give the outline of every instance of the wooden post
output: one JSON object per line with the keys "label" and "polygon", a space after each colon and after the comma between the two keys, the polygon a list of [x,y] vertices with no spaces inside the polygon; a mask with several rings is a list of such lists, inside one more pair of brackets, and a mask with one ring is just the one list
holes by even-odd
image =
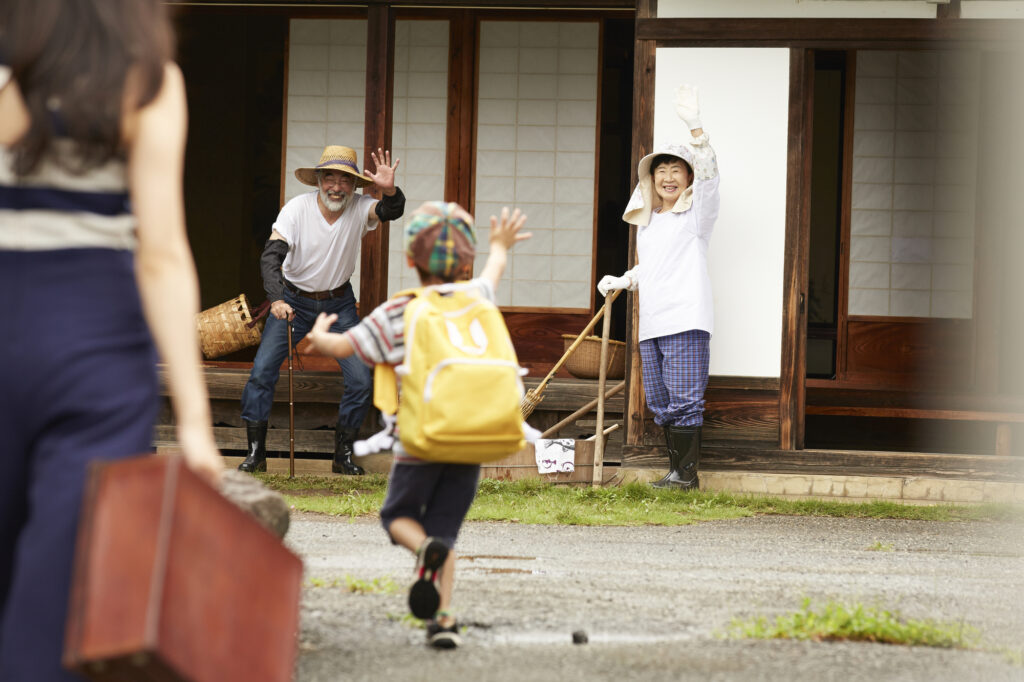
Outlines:
{"label": "wooden post", "polygon": [[475,122],[474,113],[476,104],[474,90],[477,43],[476,21],[473,10],[455,10],[450,17],[449,40],[450,49],[448,79],[448,102],[446,146],[445,200],[459,203],[471,213],[475,211],[473,204],[473,183]]}
{"label": "wooden post", "polygon": [[812,121],[813,59],[810,50],[794,47],[790,52],[790,83],[786,210],[786,229],[784,257],[783,329],[779,404],[780,420],[779,447],[784,450],[802,449],[804,444],[804,427],[806,363],[807,305],[810,196],[810,137]]}
{"label": "wooden post", "polygon": [[[366,89],[365,97],[364,151],[361,159],[363,168],[372,168],[371,153],[380,148],[389,151],[391,147],[394,68],[394,19],[392,7],[387,4],[371,4],[368,9]],[[360,265],[359,306],[360,315],[365,316],[387,298],[388,277],[389,227],[387,223],[382,223],[363,238]],[[375,190],[371,193],[379,199],[379,192]]]}
{"label": "wooden post", "polygon": [[[636,40],[634,50],[633,125],[630,192],[637,182],[636,169],[640,159],[653,147],[656,40]],[[642,388],[640,356],[638,350],[637,332],[638,326],[638,296],[634,295],[627,298],[627,326],[626,335],[629,352],[625,378],[627,386],[624,414],[625,428],[624,445],[642,445],[644,422],[645,399]],[[657,0],[637,0],[636,19],[655,18],[657,13]],[[636,262],[636,228],[630,227],[628,254],[628,264],[632,267]]]}
{"label": "wooden post", "polygon": [[996,427],[995,448],[995,455],[1005,457],[1011,456],[1012,436],[1011,423],[998,423]]}

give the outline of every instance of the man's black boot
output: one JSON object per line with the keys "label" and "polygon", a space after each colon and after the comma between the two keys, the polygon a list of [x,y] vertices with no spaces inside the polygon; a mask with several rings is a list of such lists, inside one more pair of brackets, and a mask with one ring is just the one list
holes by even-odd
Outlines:
{"label": "man's black boot", "polygon": [[701,437],[701,426],[689,427],[672,425],[666,427],[666,436],[669,443],[669,450],[672,467],[668,476],[651,485],[658,488],[673,488],[686,490],[699,488],[698,470],[700,457]]}
{"label": "man's black boot", "polygon": [[247,457],[237,468],[241,471],[251,473],[258,471],[265,472],[267,467],[266,462],[266,449],[265,445],[268,422],[253,422],[242,419],[246,426],[248,449]]}
{"label": "man's black boot", "polygon": [[352,445],[358,433],[358,428],[344,427],[338,424],[335,430],[335,450],[332,465],[332,472],[340,474],[353,475],[363,475],[366,471],[360,466],[355,464],[352,459],[353,453]]}

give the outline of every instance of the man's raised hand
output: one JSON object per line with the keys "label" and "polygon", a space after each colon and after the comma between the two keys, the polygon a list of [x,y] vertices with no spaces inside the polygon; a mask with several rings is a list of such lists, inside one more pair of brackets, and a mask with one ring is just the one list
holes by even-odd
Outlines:
{"label": "man's raised hand", "polygon": [[376,186],[380,188],[383,193],[389,195],[394,193],[395,185],[394,174],[401,160],[396,157],[393,164],[391,162],[390,152],[379,148],[376,152],[371,152],[371,156],[377,170],[372,173],[368,170],[364,170],[364,174],[372,180]]}

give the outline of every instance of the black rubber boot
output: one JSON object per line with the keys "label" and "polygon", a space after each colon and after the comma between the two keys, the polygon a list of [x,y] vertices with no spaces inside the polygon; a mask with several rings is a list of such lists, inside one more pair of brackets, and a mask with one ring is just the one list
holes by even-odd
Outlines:
{"label": "black rubber boot", "polygon": [[355,464],[352,459],[353,453],[352,444],[358,433],[358,429],[345,427],[338,424],[335,430],[335,450],[332,465],[332,472],[347,475],[363,475],[366,471],[360,466]]}
{"label": "black rubber boot", "polygon": [[669,426],[665,425],[663,428],[664,436],[668,451],[669,462],[670,464],[668,473],[661,479],[651,484],[655,487],[667,487],[666,485],[670,480],[678,464],[679,457],[678,453],[674,448],[669,430]]}
{"label": "black rubber boot", "polygon": [[266,462],[266,450],[265,445],[268,422],[252,422],[244,420],[246,426],[248,449],[247,457],[238,467],[239,471],[251,473],[258,471],[265,472],[267,467]]}
{"label": "black rubber boot", "polygon": [[651,485],[658,488],[673,488],[686,490],[699,488],[698,470],[699,466],[701,441],[701,427],[666,426],[666,435],[669,445],[670,460],[673,464],[668,476]]}

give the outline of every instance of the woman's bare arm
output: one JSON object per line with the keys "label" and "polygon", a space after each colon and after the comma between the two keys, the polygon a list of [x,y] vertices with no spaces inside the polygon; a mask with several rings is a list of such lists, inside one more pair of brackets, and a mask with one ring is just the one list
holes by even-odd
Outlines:
{"label": "woman's bare arm", "polygon": [[126,133],[129,150],[129,184],[133,209],[138,221],[137,279],[145,314],[159,353],[166,366],[179,443],[190,466],[208,479],[216,480],[223,465],[213,437],[209,401],[201,364],[195,320],[199,305],[198,281],[185,227],[183,196],[183,171],[187,118],[183,77],[176,65],[168,63],[160,92],[152,102],[126,119]]}

